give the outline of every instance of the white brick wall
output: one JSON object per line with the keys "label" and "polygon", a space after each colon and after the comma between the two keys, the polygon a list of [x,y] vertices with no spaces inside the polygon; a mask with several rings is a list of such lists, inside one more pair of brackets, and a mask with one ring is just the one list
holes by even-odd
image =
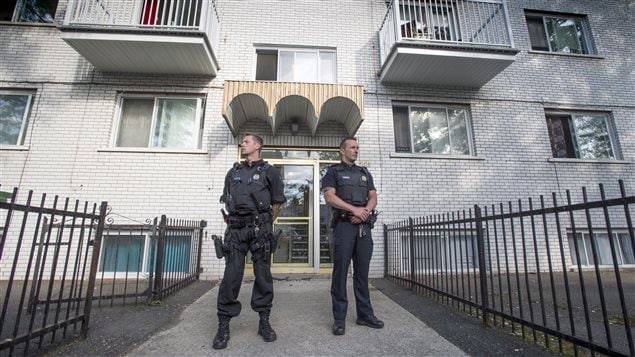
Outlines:
{"label": "white brick wall", "polygon": [[[2,189],[14,186],[91,201],[108,200],[114,213],[140,221],[162,214],[209,222],[208,234],[223,232],[218,203],[225,173],[236,157],[236,139],[232,137],[221,114],[223,80],[254,80],[256,46],[320,46],[337,49],[337,83],[364,85],[364,121],[357,134],[361,147],[360,161],[368,162],[379,192],[380,223],[472,207],[475,203],[488,204],[572,189],[577,196],[581,185],[592,187],[604,181],[610,196],[616,194],[616,179],[624,178],[628,192],[635,192],[635,50],[629,45],[635,34],[630,1],[561,0],[556,2],[545,0],[507,1],[517,54],[515,62],[481,89],[447,88],[407,85],[383,85],[378,82],[379,56],[377,32],[386,13],[385,1],[331,0],[218,0],[218,10],[222,25],[218,57],[221,68],[217,77],[211,80],[202,77],[105,73],[94,71],[91,65],[60,39],[60,32],[55,26],[0,23],[0,89],[28,88],[37,91],[24,151],[0,150]],[[118,96],[121,92],[202,93],[207,97],[203,138],[204,154],[108,152]],[[475,150],[479,160],[395,158],[391,103],[396,101],[460,103],[470,107]],[[583,109],[611,112],[624,162],[618,163],[548,163],[551,153],[543,108]],[[599,58],[549,55],[531,52],[523,9],[555,11],[588,15]],[[336,146],[343,133],[336,123],[319,128],[320,138],[265,135],[267,145]],[[215,258],[211,241],[206,240],[203,249],[204,279],[217,279],[222,273],[222,263]],[[377,227],[371,273],[374,277],[383,275],[383,240]],[[247,129],[266,133],[267,128],[255,123]],[[56,20],[61,21],[66,3],[61,1]]]}

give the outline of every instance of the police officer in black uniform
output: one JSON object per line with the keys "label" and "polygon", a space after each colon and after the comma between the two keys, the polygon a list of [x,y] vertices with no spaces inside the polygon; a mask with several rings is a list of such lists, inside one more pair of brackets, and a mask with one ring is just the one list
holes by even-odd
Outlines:
{"label": "police officer in black uniform", "polygon": [[354,291],[356,302],[357,324],[379,329],[384,326],[383,322],[374,316],[369,294],[368,281],[369,268],[373,247],[370,224],[377,202],[377,195],[372,176],[365,167],[355,165],[359,150],[357,139],[353,137],[347,137],[340,143],[340,151],[341,163],[329,167],[322,180],[322,189],[326,202],[333,207],[334,260],[331,290],[333,317],[334,315],[333,334],[342,336],[345,332],[345,322],[348,305],[346,283],[351,258],[353,260],[354,276]]}
{"label": "police officer in black uniform", "polygon": [[224,349],[230,337],[229,323],[231,318],[239,315],[241,307],[238,297],[244,273],[246,253],[251,251],[255,278],[251,300],[251,308],[258,313],[260,318],[258,332],[266,342],[274,342],[277,337],[269,322],[269,318],[273,299],[273,282],[270,263],[271,254],[276,247],[275,238],[272,232],[272,225],[277,217],[281,206],[285,201],[282,178],[278,170],[261,159],[260,154],[263,142],[259,136],[252,134],[245,134],[240,145],[241,153],[247,157],[244,162],[235,164],[233,168],[228,171],[221,200],[229,212],[227,219],[228,227],[222,244],[225,258],[225,271],[219,290],[217,303],[219,326],[213,342],[213,349]]}

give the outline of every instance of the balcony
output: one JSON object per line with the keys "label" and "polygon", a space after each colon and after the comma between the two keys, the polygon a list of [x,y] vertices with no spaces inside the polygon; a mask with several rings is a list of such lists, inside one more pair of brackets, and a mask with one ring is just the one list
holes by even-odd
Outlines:
{"label": "balcony", "polygon": [[216,57],[220,31],[220,24],[213,0],[138,0],[134,1],[112,0],[70,0],[61,30],[61,38],[100,71],[111,72],[170,74],[186,74],[210,76],[216,76],[219,67]]}
{"label": "balcony", "polygon": [[404,83],[426,85],[456,86],[480,88],[514,62],[515,56],[519,51],[515,50],[505,0],[393,0],[389,5],[389,9],[379,32],[381,62],[380,79],[381,83]]}
{"label": "balcony", "polygon": [[300,125],[308,127],[312,136],[315,136],[319,126],[324,122],[336,121],[343,125],[349,135],[354,135],[362,123],[363,119],[363,86],[311,83],[273,82],[259,81],[224,81],[223,115],[233,135],[237,136],[247,121],[254,120],[264,120],[270,127],[274,137],[283,123],[287,123],[291,127]]}

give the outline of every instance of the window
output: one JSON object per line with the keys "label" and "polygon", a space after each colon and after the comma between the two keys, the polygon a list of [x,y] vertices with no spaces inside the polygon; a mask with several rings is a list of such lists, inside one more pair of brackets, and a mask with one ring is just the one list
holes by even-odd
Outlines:
{"label": "window", "polygon": [[0,91],[0,145],[23,145],[24,138],[28,123],[29,114],[32,101],[32,94],[27,94],[16,92],[12,92]]}
{"label": "window", "polygon": [[400,3],[401,36],[405,38],[415,38],[433,40],[455,41],[459,40],[457,32],[456,23],[454,12],[452,6],[444,6],[431,2],[417,2],[409,5],[407,0]]}
{"label": "window", "polygon": [[203,123],[203,97],[161,97],[127,96],[121,98],[120,107],[119,124],[116,136],[116,147],[139,147],[162,148],[194,149],[200,148]]}
{"label": "window", "polygon": [[564,53],[579,54],[594,54],[590,44],[590,31],[586,17],[561,15],[545,15],[530,13],[526,13],[526,17],[531,44],[533,50]]}
{"label": "window", "polygon": [[146,262],[144,270],[144,260],[147,255],[146,248],[146,242],[147,236],[144,234],[136,235],[104,235],[102,244],[100,262],[98,272],[119,272],[142,273],[148,271],[147,267],[150,262]]}
{"label": "window", "polygon": [[[115,226],[111,233],[103,235],[98,272],[117,273],[143,274],[152,270],[156,271],[157,263],[157,239],[151,231],[130,231],[126,233],[114,233],[119,228]],[[167,235],[165,239],[163,262],[163,273],[176,273],[191,272],[195,259],[192,252],[191,235]]]}
{"label": "window", "polygon": [[0,3],[0,21],[30,22],[37,23],[52,23],[54,19],[56,10],[58,4],[58,0],[2,0]]}
{"label": "window", "polygon": [[[593,256],[593,249],[595,249],[598,259],[597,265],[613,265],[613,256],[611,250],[608,233],[594,233],[593,238],[587,233],[577,233],[576,237],[580,259],[580,265],[585,266],[592,266],[595,264]],[[617,261],[619,265],[630,264],[635,264],[635,259],[633,247],[628,233],[613,233],[613,240]],[[569,248],[574,266],[578,264],[575,247],[572,234],[568,234]],[[595,245],[592,248],[591,244]]]}
{"label": "window", "polygon": [[583,113],[569,113],[547,112],[546,116],[553,157],[558,158],[601,159],[616,159],[615,154],[613,141],[611,136],[611,132],[607,115],[603,114]]}
{"label": "window", "polygon": [[294,49],[257,49],[256,80],[294,82],[323,83],[336,83],[336,68],[335,51],[331,50]]}
{"label": "window", "polygon": [[452,155],[471,155],[472,151],[469,130],[469,117],[467,107],[451,107],[431,105],[407,105],[395,104],[393,108],[393,113],[395,137],[395,152]]}

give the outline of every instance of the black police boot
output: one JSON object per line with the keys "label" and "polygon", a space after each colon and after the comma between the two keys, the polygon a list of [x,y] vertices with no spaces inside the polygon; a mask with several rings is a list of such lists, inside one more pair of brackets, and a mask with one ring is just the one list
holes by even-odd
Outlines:
{"label": "black police boot", "polygon": [[359,325],[367,326],[372,328],[379,329],[383,328],[384,327],[384,323],[376,317],[373,315],[372,315],[362,318],[358,317],[356,322]]}
{"label": "black police boot", "polygon": [[212,347],[215,349],[223,349],[227,347],[227,343],[230,338],[230,334],[229,323],[231,318],[226,316],[219,316],[219,323],[218,330],[214,338]]}
{"label": "black police boot", "polygon": [[276,340],[277,336],[275,332],[270,325],[269,321],[270,311],[259,312],[260,319],[259,322],[258,335],[262,336],[264,341],[268,342],[272,342]]}
{"label": "black police boot", "polygon": [[343,320],[335,320],[333,326],[332,331],[334,335],[344,335],[345,333],[345,321]]}

